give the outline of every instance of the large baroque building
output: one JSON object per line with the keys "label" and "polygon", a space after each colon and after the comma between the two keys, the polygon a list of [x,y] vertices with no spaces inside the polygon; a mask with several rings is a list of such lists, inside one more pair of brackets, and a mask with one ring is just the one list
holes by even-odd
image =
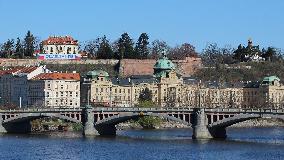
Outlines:
{"label": "large baroque building", "polygon": [[231,85],[228,87],[212,86],[208,86],[201,82],[193,83],[188,83],[186,79],[177,74],[175,65],[165,57],[163,57],[156,62],[154,66],[154,74],[152,77],[146,76],[123,78],[124,79],[110,78],[107,72],[101,70],[89,71],[83,80],[81,96],[82,104],[89,103],[96,105],[113,106],[124,106],[126,107],[138,104],[139,95],[143,89],[148,88],[152,94],[152,101],[155,102],[157,106],[162,107],[206,107],[210,108],[223,107],[232,107],[236,108],[243,107],[249,108],[250,107],[274,107],[276,108],[283,107],[284,101],[284,87],[280,83],[280,79],[275,76],[265,77],[260,83],[242,83],[239,85]]}

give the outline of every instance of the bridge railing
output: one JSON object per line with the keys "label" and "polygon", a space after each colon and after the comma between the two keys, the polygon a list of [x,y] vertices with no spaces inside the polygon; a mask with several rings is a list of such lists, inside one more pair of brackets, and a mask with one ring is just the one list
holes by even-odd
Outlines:
{"label": "bridge railing", "polygon": [[161,112],[170,111],[177,111],[175,112],[182,111],[193,111],[193,109],[191,108],[145,108],[129,107],[119,107],[113,108],[105,107],[101,107],[99,108],[95,108],[92,110],[96,111],[105,112],[109,111],[126,112],[133,112],[146,111],[151,112],[151,111],[155,112],[157,111]]}
{"label": "bridge railing", "polygon": [[226,108],[206,108],[205,111],[206,112],[224,113],[252,113],[271,113],[284,114],[284,109],[254,109],[256,108],[248,109],[244,109],[238,108],[240,109]]}
{"label": "bridge railing", "polygon": [[[91,109],[95,112],[193,112],[194,108],[186,107],[181,107],[163,108],[159,107],[153,108],[147,108],[127,107],[96,107],[94,108],[89,108]],[[220,113],[267,113],[280,114],[284,114],[284,109],[279,109],[263,108],[259,109],[253,108],[205,108],[205,112]],[[33,112],[81,112],[84,107],[80,108],[28,108],[8,110],[0,110],[0,113],[12,113]]]}

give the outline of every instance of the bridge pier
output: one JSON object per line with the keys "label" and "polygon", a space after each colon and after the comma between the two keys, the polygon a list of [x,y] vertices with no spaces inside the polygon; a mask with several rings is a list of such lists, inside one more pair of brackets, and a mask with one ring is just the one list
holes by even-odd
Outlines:
{"label": "bridge pier", "polygon": [[3,123],[3,118],[1,113],[0,116],[0,134],[3,133],[7,133],[7,130],[4,128]]}
{"label": "bridge pier", "polygon": [[209,139],[213,138],[213,137],[209,131],[208,126],[208,122],[204,109],[199,109],[199,108],[194,110],[195,114],[194,115],[193,132],[192,138],[195,139]]}
{"label": "bridge pier", "polygon": [[87,108],[90,106],[87,106],[87,107],[83,109],[84,119],[82,120],[83,124],[83,135],[86,136],[95,136],[99,135],[98,131],[94,128],[94,115],[91,108]]}

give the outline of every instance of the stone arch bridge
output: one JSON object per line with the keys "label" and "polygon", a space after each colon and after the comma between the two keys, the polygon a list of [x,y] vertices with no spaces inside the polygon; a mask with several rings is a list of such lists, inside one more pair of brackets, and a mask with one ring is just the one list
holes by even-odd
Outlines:
{"label": "stone arch bridge", "polygon": [[116,125],[123,122],[145,116],[154,116],[173,121],[185,124],[193,128],[193,138],[197,139],[220,138],[226,138],[226,128],[234,124],[248,120],[258,118],[273,118],[284,119],[284,109],[218,109],[196,108],[93,108],[83,107],[85,108],[63,109],[35,109],[13,110],[0,110],[0,133],[26,133],[31,132],[31,120],[47,117],[53,117],[76,123],[82,123],[84,127],[83,134],[87,136],[104,135],[116,135]]}

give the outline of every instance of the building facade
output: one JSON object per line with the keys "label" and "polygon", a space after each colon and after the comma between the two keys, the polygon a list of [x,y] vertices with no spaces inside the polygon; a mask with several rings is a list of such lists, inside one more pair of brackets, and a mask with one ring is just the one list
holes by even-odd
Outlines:
{"label": "building facade", "polygon": [[43,54],[77,54],[79,53],[78,46],[78,40],[73,39],[71,36],[50,36],[50,37],[42,42],[42,50]]}
{"label": "building facade", "polygon": [[135,105],[139,103],[139,96],[142,90],[148,88],[152,94],[152,100],[158,107],[198,107],[215,108],[219,107],[221,108],[226,107],[237,108],[244,107],[242,108],[261,107],[272,107],[276,108],[283,107],[284,103],[284,86],[280,84],[280,79],[275,76],[265,77],[260,83],[244,83],[239,86],[221,87],[217,86],[213,87],[209,87],[199,82],[200,83],[191,84],[185,83],[182,77],[176,73],[176,68],[174,64],[164,56],[156,62],[153,68],[154,69],[154,73],[153,77],[144,78],[137,79],[132,77],[123,79],[114,78],[110,78],[107,72],[100,70],[90,71],[83,80],[82,87],[82,96],[81,94],[82,103],[90,103],[95,105],[112,106],[124,106],[126,107]]}
{"label": "building facade", "polygon": [[28,105],[28,91],[29,93],[28,86],[28,81],[39,74],[49,72],[49,70],[47,70],[45,66],[33,66],[29,67],[17,67],[12,69],[1,71],[0,75],[0,89],[1,105],[14,105],[22,107],[27,107]]}
{"label": "building facade", "polygon": [[31,106],[39,107],[58,108],[73,108],[80,107],[80,74],[78,73],[43,73],[36,76],[29,81],[28,88],[29,86],[28,105]]}

